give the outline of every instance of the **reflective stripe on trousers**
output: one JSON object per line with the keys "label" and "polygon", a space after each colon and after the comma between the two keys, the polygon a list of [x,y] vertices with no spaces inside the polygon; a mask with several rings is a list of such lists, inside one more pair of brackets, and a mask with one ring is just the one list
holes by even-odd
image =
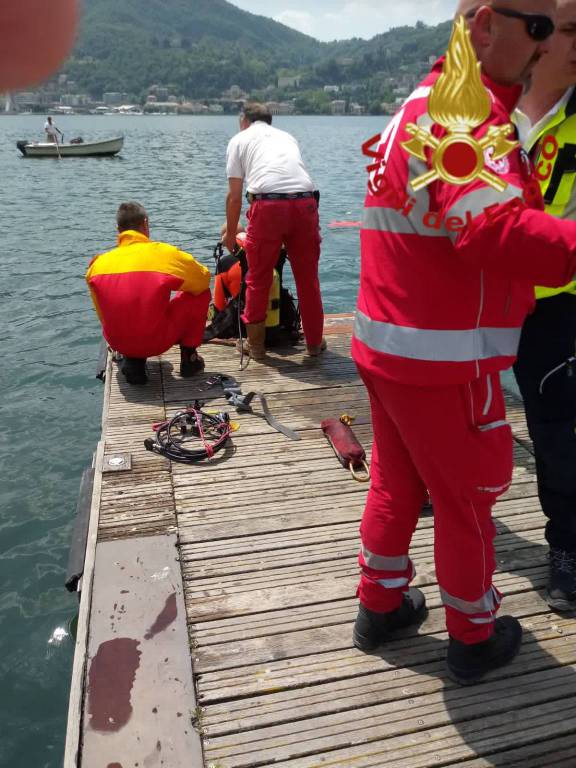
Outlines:
{"label": "reflective stripe on trousers", "polygon": [[[496,613],[501,603],[501,596],[494,586],[491,586],[489,590],[482,597],[475,601],[468,601],[451,595],[445,590],[440,587],[441,598],[443,603],[446,608],[451,608],[465,615],[470,622],[477,625],[490,624],[494,622]],[[483,616],[480,614],[491,614],[488,616]]]}
{"label": "reflective stripe on trousers", "polygon": [[[414,566],[408,555],[400,556],[387,556],[377,555],[369,551],[363,543],[362,545],[359,560],[364,575],[372,581],[387,589],[400,589],[407,586],[414,577],[416,573]],[[374,573],[379,571],[382,572],[380,574]],[[369,570],[374,572],[369,574]]]}

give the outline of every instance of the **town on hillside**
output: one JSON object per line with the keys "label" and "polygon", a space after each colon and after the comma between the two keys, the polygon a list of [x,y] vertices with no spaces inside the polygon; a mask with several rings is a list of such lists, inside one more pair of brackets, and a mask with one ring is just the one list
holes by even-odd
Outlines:
{"label": "town on hillside", "polygon": [[[376,90],[361,80],[350,82],[348,77],[343,77],[344,82],[329,82],[311,88],[302,74],[278,72],[275,81],[262,88],[244,89],[234,82],[218,94],[203,98],[186,96],[176,85],[152,83],[142,94],[107,89],[96,96],[88,92],[65,71],[33,90],[5,94],[1,99],[4,114],[31,114],[51,112],[57,114],[125,114],[204,115],[237,114],[246,100],[257,100],[266,104],[273,115],[320,114],[340,116],[344,115],[393,114],[434,62],[437,56],[431,55],[426,59],[399,66],[396,71],[381,73]],[[337,63],[341,72],[354,65],[354,59],[341,58]]]}

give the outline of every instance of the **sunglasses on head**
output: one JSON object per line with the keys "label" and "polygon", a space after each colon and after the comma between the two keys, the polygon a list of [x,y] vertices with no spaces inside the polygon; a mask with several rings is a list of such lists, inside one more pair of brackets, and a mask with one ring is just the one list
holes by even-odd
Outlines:
{"label": "sunglasses on head", "polygon": [[[553,34],[555,27],[553,20],[548,16],[540,14],[525,13],[511,9],[494,6],[490,6],[491,10],[495,13],[509,18],[520,19],[525,22],[527,34],[535,41],[541,42],[547,39]],[[467,18],[473,17],[479,9],[475,9],[466,14]]]}

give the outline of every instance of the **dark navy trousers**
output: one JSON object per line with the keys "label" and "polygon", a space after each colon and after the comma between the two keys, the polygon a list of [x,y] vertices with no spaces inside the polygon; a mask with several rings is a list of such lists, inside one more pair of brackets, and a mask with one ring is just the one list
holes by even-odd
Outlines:
{"label": "dark navy trousers", "polygon": [[547,518],[546,539],[551,547],[576,553],[576,365],[571,374],[567,366],[551,372],[576,354],[576,295],[561,294],[556,296],[538,300],[535,312],[528,317],[523,329],[517,362],[514,371],[524,402],[529,431],[535,450],[539,496],[543,510]]}

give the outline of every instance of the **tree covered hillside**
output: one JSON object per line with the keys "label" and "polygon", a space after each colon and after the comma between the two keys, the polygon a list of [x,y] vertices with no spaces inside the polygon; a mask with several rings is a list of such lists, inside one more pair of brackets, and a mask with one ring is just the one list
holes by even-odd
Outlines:
{"label": "tree covered hillside", "polygon": [[[243,11],[225,0],[84,0],[85,6],[79,39],[73,56],[64,70],[79,87],[97,98],[105,91],[118,91],[140,95],[153,83],[169,84],[177,92],[191,98],[211,98],[219,95],[233,83],[252,94],[275,84],[280,71],[287,70],[301,77],[301,87],[304,91],[321,88],[326,84],[348,85],[363,89],[366,103],[390,96],[384,81],[398,72],[420,72],[430,56],[439,54],[446,48],[451,26],[448,22],[437,27],[429,27],[420,22],[414,27],[405,27],[378,34],[370,41],[357,39],[325,44],[269,19]],[[279,92],[270,97],[293,97],[299,94]]]}

